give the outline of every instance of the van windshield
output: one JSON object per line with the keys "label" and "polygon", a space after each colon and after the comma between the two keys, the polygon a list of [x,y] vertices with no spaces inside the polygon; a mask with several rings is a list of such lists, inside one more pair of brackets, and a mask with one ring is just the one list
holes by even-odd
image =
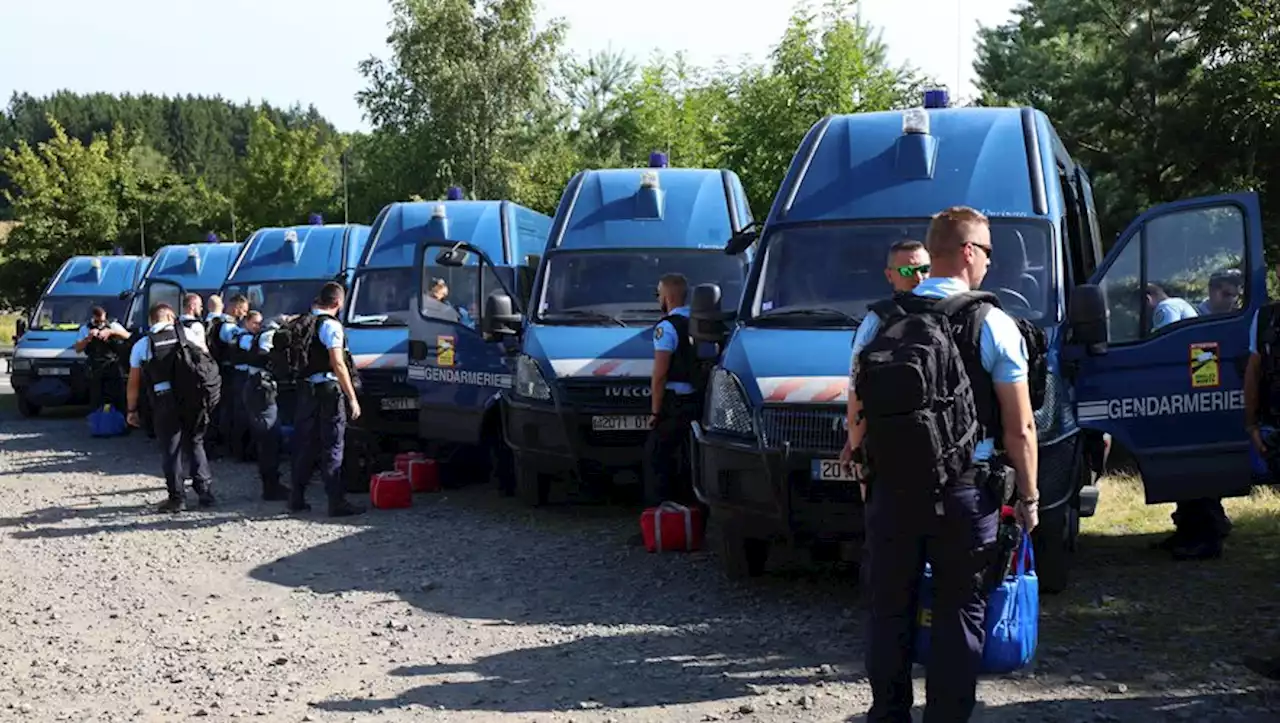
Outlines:
{"label": "van windshield", "polygon": [[231,299],[239,293],[248,297],[250,309],[259,311],[266,320],[282,315],[294,315],[308,312],[326,280],[291,280],[246,284],[236,284],[225,287],[222,293],[224,305],[229,305]]}
{"label": "van windshield", "polygon": [[125,302],[116,296],[104,297],[80,296],[46,296],[40,301],[32,318],[32,329],[42,331],[65,330],[78,330],[80,326],[88,323],[93,306],[101,306],[106,310],[109,321],[120,321],[125,311]]}
{"label": "van windshield", "polygon": [[[772,233],[766,240],[761,278],[752,311],[754,324],[769,316],[805,327],[823,315],[806,318],[804,310],[823,310],[832,323],[843,324],[842,317],[862,318],[871,304],[893,294],[884,272],[889,248],[902,239],[924,240],[929,220],[828,224],[817,226],[784,227]],[[992,263],[980,289],[996,293],[1008,313],[1033,321],[1053,321],[1057,311],[1051,295],[1052,281],[1049,225],[1038,221],[992,219]]]}
{"label": "van windshield", "polygon": [[650,323],[662,316],[655,292],[660,277],[668,273],[681,273],[687,278],[690,289],[702,283],[717,283],[722,289],[722,309],[735,309],[739,303],[746,276],[746,262],[743,256],[728,256],[720,250],[674,249],[633,249],[629,250],[556,251],[548,255],[538,316],[543,320],[556,322],[602,314],[617,320]]}
{"label": "van windshield", "polygon": [[407,314],[413,311],[417,288],[417,280],[412,267],[371,269],[359,272],[354,282],[349,319],[349,323],[356,325],[372,325],[403,326],[407,325]]}
{"label": "van windshield", "polygon": [[[147,318],[146,299],[143,294],[139,293],[133,296],[128,309],[127,323],[124,324],[127,329],[134,330],[142,329],[146,324]],[[198,293],[202,298],[202,309],[206,315],[209,310],[208,297],[218,292],[214,290],[205,290],[189,289],[189,293]],[[157,295],[150,298],[153,304],[159,301],[163,301],[172,305],[178,303],[176,299],[166,298]],[[183,313],[180,308],[174,307],[178,313]]]}

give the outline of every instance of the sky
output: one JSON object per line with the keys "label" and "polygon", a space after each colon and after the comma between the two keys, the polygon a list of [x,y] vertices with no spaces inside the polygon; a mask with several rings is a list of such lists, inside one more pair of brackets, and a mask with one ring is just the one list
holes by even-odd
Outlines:
{"label": "sky", "polygon": [[[268,101],[277,106],[313,104],[343,132],[369,129],[353,96],[365,85],[356,65],[370,55],[385,56],[390,7],[386,0],[221,0],[215,3],[184,0],[59,0],[55,6],[26,0],[0,0],[0,104],[16,91],[42,96],[60,89],[89,92],[221,95],[235,101]],[[685,51],[693,64],[710,65],[718,61],[763,60],[778,40],[795,5],[789,0],[649,0],[626,2],[603,0],[539,0],[541,19],[560,17],[568,22],[567,48],[580,54],[608,48],[645,59],[655,52]],[[892,63],[912,65],[951,87],[953,98],[973,95],[973,47],[977,25],[995,25],[1007,19],[1016,0],[865,0],[862,19],[882,30]]]}

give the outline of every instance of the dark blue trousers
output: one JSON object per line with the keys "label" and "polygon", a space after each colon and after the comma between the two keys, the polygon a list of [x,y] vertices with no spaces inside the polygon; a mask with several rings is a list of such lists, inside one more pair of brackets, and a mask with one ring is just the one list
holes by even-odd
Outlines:
{"label": "dark blue trousers", "polygon": [[975,470],[943,490],[941,515],[933,494],[904,481],[876,479],[872,484],[867,503],[864,574],[871,601],[866,666],[874,701],[866,720],[870,723],[910,723],[913,700],[911,663],[918,613],[919,585],[926,560],[932,565],[934,585],[930,663],[927,673],[925,723],[962,723],[969,720],[976,703],[976,684],[985,640],[984,621],[988,592],[984,585],[984,573],[994,561],[1000,500],[986,488],[973,485]]}
{"label": "dark blue trousers", "polygon": [[257,450],[257,465],[264,492],[273,489],[279,482],[280,423],[277,402],[277,384],[271,377],[263,374],[249,374],[244,382],[241,401]]}
{"label": "dark blue trousers", "polygon": [[341,475],[347,415],[345,398],[335,382],[314,384],[304,381],[299,383],[293,440],[291,502],[301,503],[312,474],[318,467],[323,485],[331,505],[345,500],[345,488]]}
{"label": "dark blue trousers", "polygon": [[153,419],[157,438],[160,442],[163,458],[162,467],[170,499],[181,499],[184,495],[186,477],[191,476],[196,494],[210,490],[212,481],[211,471],[204,448],[204,435],[208,420],[206,411],[182,409],[171,392],[151,393]]}

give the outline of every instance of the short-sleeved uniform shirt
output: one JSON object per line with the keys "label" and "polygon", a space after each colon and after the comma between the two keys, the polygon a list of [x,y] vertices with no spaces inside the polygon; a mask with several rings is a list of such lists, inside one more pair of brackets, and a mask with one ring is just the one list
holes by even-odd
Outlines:
{"label": "short-sleeved uniform shirt", "polygon": [[[273,340],[275,329],[266,329],[257,337],[258,343],[258,350],[265,354],[269,354],[273,346]],[[236,340],[239,348],[247,352],[253,350],[253,346],[255,335],[247,331]],[[247,364],[244,364],[245,369],[251,373],[261,373],[264,369]]]}
{"label": "short-sleeved uniform shirt", "polygon": [[1152,314],[1152,329],[1156,330],[1180,320],[1198,317],[1196,309],[1188,302],[1182,298],[1170,297],[1159,302],[1155,307]]}
{"label": "short-sleeved uniform shirt", "polygon": [[[143,337],[133,347],[130,354],[130,369],[142,369],[146,362],[152,359],[150,337]],[[186,329],[180,326],[177,333],[183,334],[189,342],[207,352],[207,348],[203,334],[197,339]],[[174,325],[169,321],[150,326],[150,333],[157,333]],[[158,392],[167,391],[171,388],[169,382],[160,382],[154,385],[154,390]]]}
{"label": "short-sleeved uniform shirt", "polygon": [[[82,325],[79,329],[77,341],[82,341],[89,338],[89,334],[91,329],[90,325]],[[108,324],[108,328],[112,331],[119,333],[127,333],[126,329],[121,324],[113,321]]]}
{"label": "short-sleeved uniform shirt", "polygon": [[[982,366],[991,376],[995,384],[1006,384],[1025,382],[1028,377],[1028,358],[1024,339],[1013,319],[1000,309],[992,308],[985,318],[980,335],[980,358]],[[946,277],[931,277],[922,281],[912,293],[927,298],[944,298],[970,290],[963,280]],[[868,313],[857,329],[853,343],[850,367],[850,388],[852,392],[858,356],[863,348],[874,338],[880,327],[880,319],[875,313]],[[984,461],[991,458],[995,450],[995,440],[987,437],[978,444],[973,457],[974,461]]]}
{"label": "short-sleeved uniform shirt", "polygon": [[[663,320],[654,329],[654,350],[674,353],[678,346],[679,340],[675,328],[669,321]],[[664,388],[680,395],[685,395],[694,393],[694,387],[690,382],[667,381]],[[679,315],[688,318],[690,314],[690,306],[681,306],[670,311],[670,315]]]}
{"label": "short-sleeved uniform shirt", "polygon": [[[321,322],[317,334],[320,341],[327,350],[342,349],[344,344],[344,329],[341,323],[334,319],[326,319]],[[331,371],[313,374],[307,380],[312,383],[320,383],[337,380],[337,376]],[[311,314],[318,315],[328,313],[313,308]]]}

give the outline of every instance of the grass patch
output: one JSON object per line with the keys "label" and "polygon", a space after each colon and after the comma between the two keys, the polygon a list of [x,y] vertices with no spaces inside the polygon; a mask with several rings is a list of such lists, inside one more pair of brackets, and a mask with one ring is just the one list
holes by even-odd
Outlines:
{"label": "grass patch", "polygon": [[16,335],[16,321],[20,318],[18,314],[0,314],[0,345],[9,345],[13,344],[15,333]]}
{"label": "grass patch", "polygon": [[1273,488],[1257,488],[1251,497],[1226,500],[1225,505],[1234,525],[1222,560],[1177,563],[1167,554],[1150,547],[1172,531],[1172,504],[1146,506],[1139,479],[1112,476],[1102,481],[1102,497],[1095,517],[1084,520],[1070,588],[1062,595],[1042,597],[1042,642],[1049,650],[1063,645],[1073,659],[1076,651],[1088,650],[1088,669],[1129,680],[1154,672],[1207,674],[1212,661],[1236,662],[1244,653],[1280,653],[1280,640],[1275,639],[1275,619],[1280,607],[1280,494]]}

